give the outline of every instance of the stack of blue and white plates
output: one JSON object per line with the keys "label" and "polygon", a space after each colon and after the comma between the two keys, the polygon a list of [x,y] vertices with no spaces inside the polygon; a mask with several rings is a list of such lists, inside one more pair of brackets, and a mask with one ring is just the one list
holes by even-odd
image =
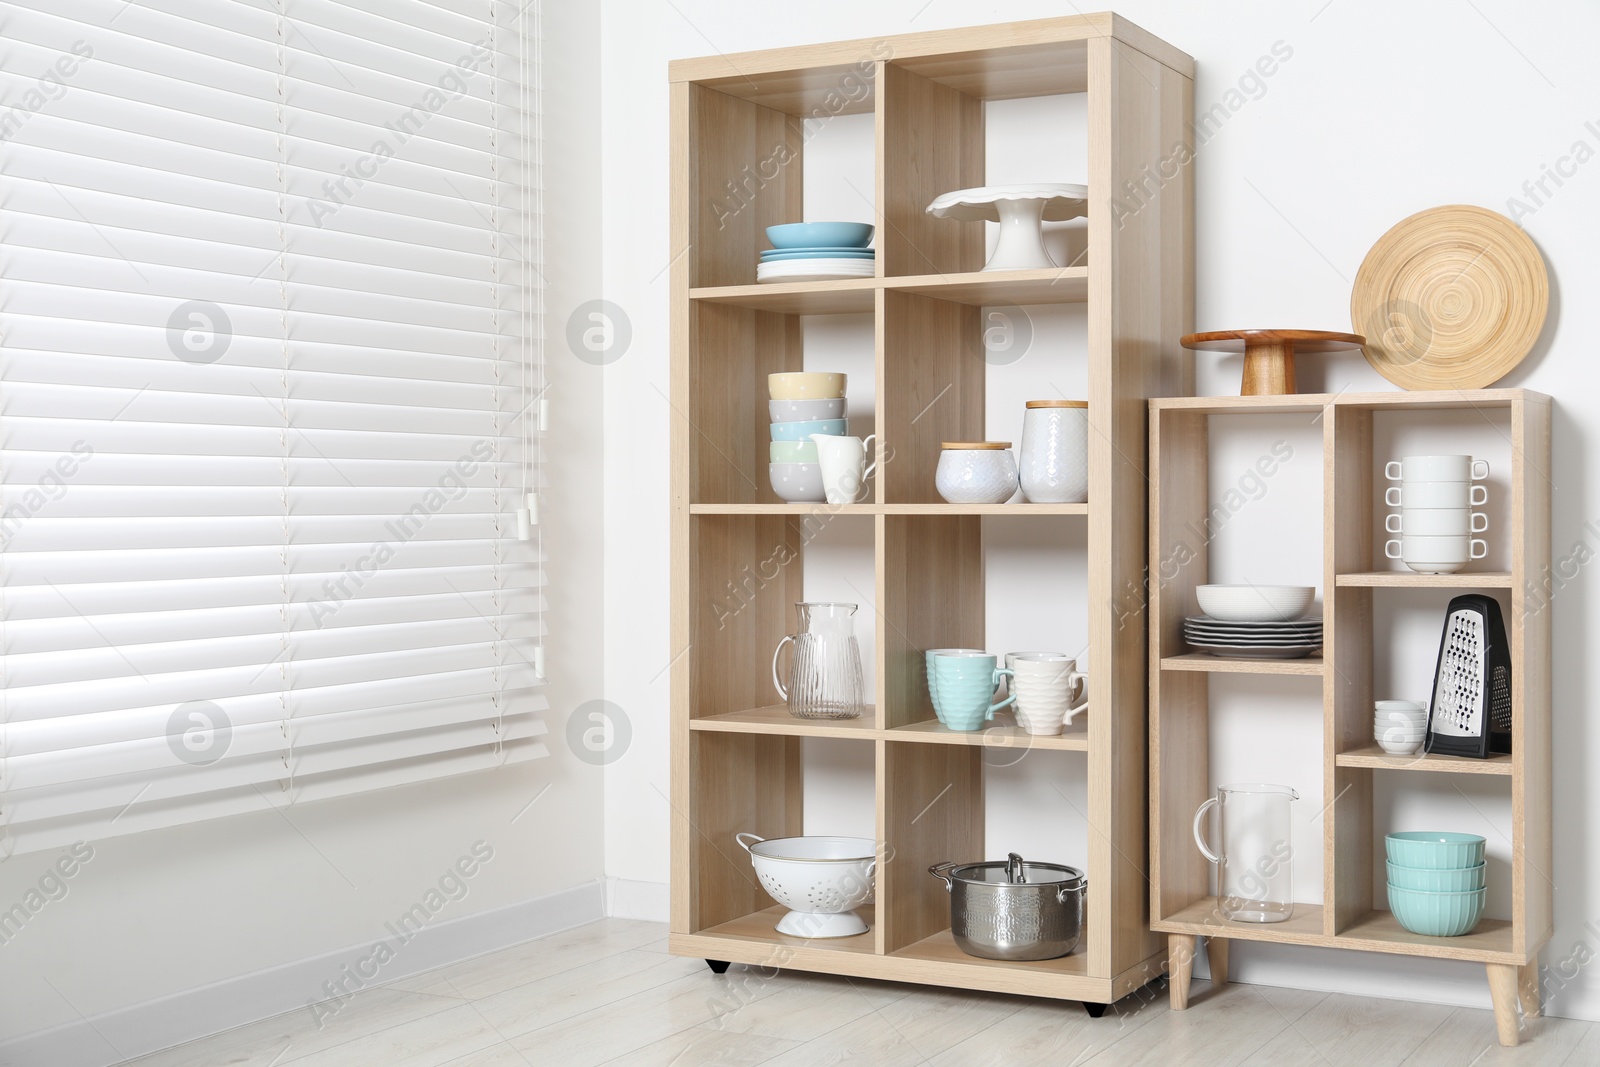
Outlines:
{"label": "stack of blue and white plates", "polygon": [[875,273],[875,252],[870,246],[875,228],[869,224],[840,222],[786,224],[768,227],[766,233],[774,248],[761,253],[757,271],[757,282],[784,282],[872,277]]}

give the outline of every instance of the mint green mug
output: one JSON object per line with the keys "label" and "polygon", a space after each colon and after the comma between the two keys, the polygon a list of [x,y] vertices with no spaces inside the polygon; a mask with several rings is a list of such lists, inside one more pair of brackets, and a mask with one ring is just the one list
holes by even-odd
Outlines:
{"label": "mint green mug", "polygon": [[1015,696],[1009,695],[999,703],[990,703],[1001,678],[1012,676],[1012,670],[1003,668],[997,669],[997,656],[990,654],[962,650],[938,652],[933,658],[934,684],[932,694],[936,714],[950,729],[967,732],[980,730],[985,722],[993,719],[994,712],[1013,703]]}

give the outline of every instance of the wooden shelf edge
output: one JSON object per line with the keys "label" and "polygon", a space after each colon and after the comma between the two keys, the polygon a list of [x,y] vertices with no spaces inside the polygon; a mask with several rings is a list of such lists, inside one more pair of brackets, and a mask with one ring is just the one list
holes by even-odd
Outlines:
{"label": "wooden shelf edge", "polygon": [[1459,391],[1404,391],[1326,394],[1293,394],[1278,396],[1226,396],[1153,398],[1150,403],[1156,411],[1174,410],[1218,414],[1255,412],[1264,413],[1314,412],[1329,405],[1354,408],[1393,409],[1478,409],[1490,407],[1508,407],[1520,402],[1548,404],[1550,399],[1546,394],[1518,388]]}
{"label": "wooden shelf edge", "polygon": [[748,710],[689,719],[690,731],[706,731],[762,734],[786,736],[843,738],[853,740],[874,740],[883,732],[876,729],[876,709],[872,706],[865,707],[861,716],[854,719],[808,719],[795,717],[789,713],[786,705],[779,704]]}
{"label": "wooden shelf edge", "polygon": [[802,503],[759,503],[749,504],[695,503],[688,507],[691,515],[814,515],[822,517],[845,516],[918,516],[1088,516],[1088,503],[1037,504],[1025,503],[1012,504],[876,503],[833,505],[820,502]]}
{"label": "wooden shelf edge", "polygon": [[1336,585],[1342,587],[1437,588],[1444,589],[1510,588],[1514,585],[1510,572],[1459,572],[1448,574],[1423,574],[1419,573],[1378,571],[1341,574],[1336,576]]}
{"label": "wooden shelf edge", "polygon": [[1400,756],[1389,754],[1376,744],[1357,750],[1336,754],[1335,761],[1337,766],[1416,771],[1431,773],[1456,773],[1499,776],[1510,776],[1513,772],[1513,764],[1511,755],[1499,755],[1483,760],[1467,757],[1416,754]]}
{"label": "wooden shelf edge", "polygon": [[1336,935],[1324,934],[1324,906],[1296,902],[1294,916],[1286,922],[1271,924],[1235,923],[1222,918],[1214,896],[1195,901],[1167,918],[1152,920],[1151,929],[1161,933],[1179,933],[1235,940],[1244,940],[1486,963],[1525,964],[1536,952],[1519,953],[1514,950],[1514,932],[1511,920],[1483,919],[1472,933],[1458,937],[1429,937],[1408,932],[1386,911],[1374,910]]}
{"label": "wooden shelf edge", "polygon": [[1221,658],[1205,653],[1187,653],[1179,655],[1162,657],[1159,661],[1161,670],[1221,673],[1304,676],[1321,677],[1325,672],[1325,664],[1321,656],[1312,656],[1291,660],[1245,660]]}
{"label": "wooden shelf edge", "polygon": [[1088,734],[1082,729],[1058,735],[1031,735],[1010,723],[998,723],[984,730],[967,732],[951,730],[936,721],[927,721],[881,731],[882,736],[891,742],[949,744],[975,746],[1004,751],[1026,752],[1031,750],[1054,751],[1089,751]]}

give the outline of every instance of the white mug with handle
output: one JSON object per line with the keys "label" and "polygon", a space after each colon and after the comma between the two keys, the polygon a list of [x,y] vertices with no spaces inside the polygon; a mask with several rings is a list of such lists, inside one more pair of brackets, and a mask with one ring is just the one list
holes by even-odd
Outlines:
{"label": "white mug with handle", "polygon": [[875,434],[863,438],[818,434],[813,434],[809,437],[817,445],[818,457],[827,503],[838,505],[858,502],[867,478],[876,470],[876,459],[869,466],[867,457],[875,440]]}

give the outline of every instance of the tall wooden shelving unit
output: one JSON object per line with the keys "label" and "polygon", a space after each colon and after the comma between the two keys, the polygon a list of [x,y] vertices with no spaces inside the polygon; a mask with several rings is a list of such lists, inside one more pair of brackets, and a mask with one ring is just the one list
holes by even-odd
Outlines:
{"label": "tall wooden shelving unit", "polygon": [[[1193,289],[1190,168],[1151,178],[1191,135],[1192,59],[1111,13],[679,61],[672,65],[672,650],[672,952],[705,959],[1108,1003],[1162,973],[1165,947],[1148,929],[1145,860],[1146,655],[1144,614],[1146,398],[1189,392],[1191,378],[1172,341],[1190,328]],[[985,858],[983,736],[948,732],[937,723],[921,680],[924,647],[985,645],[982,515],[1074,515],[1087,524],[1093,705],[1086,731],[1038,741],[1036,758],[1087,761],[1089,895],[1084,941],[1072,956],[1038,963],[995,963],[961,953],[950,938],[948,895],[925,868],[939,860]],[[939,502],[933,476],[941,441],[983,438],[985,381],[981,310],[984,305],[1087,303],[1091,435],[1089,504],[961,507]],[[1087,92],[1090,207],[1087,267],[984,274],[984,226],[931,218],[924,209],[938,193],[984,184],[984,100]],[[745,829],[773,837],[802,833],[802,739],[841,738],[874,751],[877,838],[892,857],[880,866],[868,934],[809,942],[776,934],[778,915],[732,836]],[[802,368],[800,316],[873,313],[878,432],[885,460],[872,502],[840,507],[780,503],[767,486],[766,374]],[[861,720],[800,721],[773,704],[768,662],[801,597],[801,565],[812,523],[869,522],[874,532],[875,600],[861,615],[876,619],[877,699]],[[877,277],[792,284],[753,284],[766,225],[802,219],[801,176],[808,121],[851,112],[875,114]],[[716,607],[751,574],[760,587],[732,619]],[[1112,199],[1142,186],[1142,207],[1118,217]]]}
{"label": "tall wooden shelving unit", "polygon": [[[1150,729],[1152,926],[1170,937],[1173,1007],[1184,1008],[1196,938],[1205,938],[1214,980],[1227,981],[1227,941],[1239,939],[1470,961],[1485,964],[1502,1044],[1517,1044],[1517,1004],[1532,1017],[1540,1012],[1537,955],[1552,935],[1551,851],[1550,612],[1527,594],[1540,588],[1550,565],[1551,398],[1526,389],[1169,399],[1151,402],[1151,570],[1162,575],[1151,596]],[[1210,580],[1207,545],[1195,538],[1208,513],[1208,422],[1211,416],[1294,414],[1317,416],[1323,429],[1323,656],[1287,661],[1235,661],[1185,651],[1181,620],[1197,612],[1193,588]],[[1193,812],[1209,793],[1210,719],[1207,677],[1214,672],[1303,676],[1320,684],[1323,700],[1323,904],[1297,903],[1290,921],[1264,926],[1223,919],[1209,885],[1211,870],[1191,838]],[[1513,659],[1513,753],[1484,759],[1387,755],[1372,739],[1373,681],[1375,617],[1384,612],[1386,590],[1437,590],[1440,620],[1450,597],[1474,590],[1500,598]],[[1485,919],[1466,936],[1441,938],[1410,934],[1394,920],[1374,882],[1378,843],[1390,828],[1373,825],[1374,773],[1490,776],[1506,783],[1511,800],[1511,919]],[[1511,452],[1509,526],[1491,535],[1507,541],[1510,570],[1427,575],[1383,568],[1381,541],[1375,549],[1373,513],[1382,506],[1384,457],[1374,456],[1374,419],[1452,410],[1466,411],[1490,441],[1505,433]]]}

